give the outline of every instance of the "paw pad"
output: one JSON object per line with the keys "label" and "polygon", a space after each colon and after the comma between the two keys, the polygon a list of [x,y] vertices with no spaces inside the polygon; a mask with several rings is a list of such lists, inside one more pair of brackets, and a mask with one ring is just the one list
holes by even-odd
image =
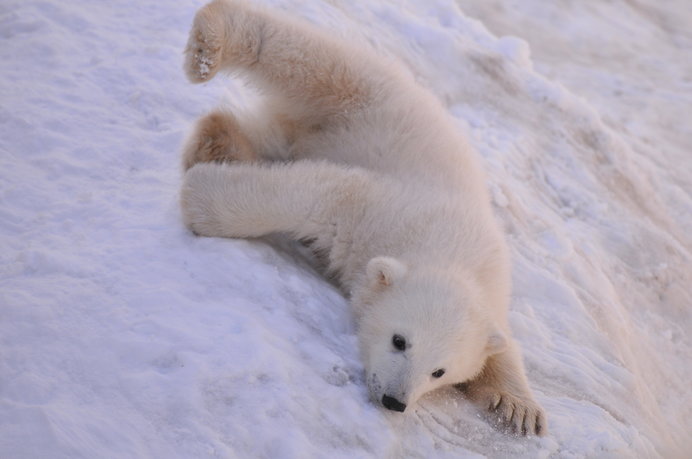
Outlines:
{"label": "paw pad", "polygon": [[185,70],[190,81],[197,83],[207,81],[213,77],[217,70],[220,64],[221,50],[218,27],[213,21],[212,12],[204,9],[200,11],[195,19],[189,38],[186,50]]}

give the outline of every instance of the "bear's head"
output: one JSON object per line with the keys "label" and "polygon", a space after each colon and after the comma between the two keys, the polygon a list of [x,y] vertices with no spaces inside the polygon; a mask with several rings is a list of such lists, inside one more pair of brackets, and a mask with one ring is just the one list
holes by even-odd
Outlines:
{"label": "bear's head", "polygon": [[489,356],[506,349],[507,340],[480,302],[480,296],[473,280],[462,274],[435,269],[410,268],[398,260],[388,257],[376,257],[368,263],[363,287],[354,301],[359,321],[359,339],[370,397],[388,409],[402,412],[424,394],[441,386],[465,382],[479,374]]}

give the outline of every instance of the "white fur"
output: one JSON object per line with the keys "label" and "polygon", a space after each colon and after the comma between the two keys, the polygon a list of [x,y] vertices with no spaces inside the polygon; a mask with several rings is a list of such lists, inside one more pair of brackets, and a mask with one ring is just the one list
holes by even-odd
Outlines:
{"label": "white fur", "polygon": [[[279,231],[312,242],[315,249],[327,254],[327,267],[350,297],[359,323],[359,337],[371,398],[379,403],[385,394],[411,406],[423,394],[443,385],[464,383],[468,396],[494,411],[519,432],[543,434],[546,426],[543,412],[530,393],[518,349],[506,320],[510,286],[508,257],[504,239],[492,214],[483,173],[476,156],[456,130],[442,105],[395,66],[368,52],[350,48],[305,25],[238,2],[216,0],[202,9],[196,16],[187,50],[185,69],[192,82],[208,81],[220,70],[238,72],[268,95],[266,109],[257,117],[227,118],[228,132],[244,134],[257,157],[257,162],[240,162],[227,141],[227,164],[195,164],[196,145],[215,140],[193,138],[186,148],[186,171],[181,197],[184,221],[196,233],[203,236],[256,237]],[[391,345],[394,333],[405,337],[408,347],[401,353]],[[434,379],[432,372],[445,368],[444,376]],[[291,162],[268,162],[281,157]]]}

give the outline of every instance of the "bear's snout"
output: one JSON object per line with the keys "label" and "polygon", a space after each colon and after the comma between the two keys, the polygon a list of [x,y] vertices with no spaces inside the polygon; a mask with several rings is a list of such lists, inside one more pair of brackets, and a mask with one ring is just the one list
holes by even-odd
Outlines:
{"label": "bear's snout", "polygon": [[385,394],[382,399],[382,403],[384,407],[388,409],[393,411],[404,412],[407,405],[401,402],[395,398],[389,396]]}

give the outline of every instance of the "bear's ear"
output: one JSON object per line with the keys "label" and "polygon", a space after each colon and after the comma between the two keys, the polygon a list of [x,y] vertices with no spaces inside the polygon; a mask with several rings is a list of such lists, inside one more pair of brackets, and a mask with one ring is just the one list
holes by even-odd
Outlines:
{"label": "bear's ear", "polygon": [[369,261],[366,270],[366,275],[370,285],[374,286],[385,287],[392,285],[395,281],[405,275],[407,269],[405,265],[395,258],[382,256],[373,258]]}
{"label": "bear's ear", "polygon": [[493,327],[487,341],[486,347],[486,351],[488,355],[492,355],[500,353],[506,350],[508,345],[507,339],[503,333],[497,328]]}

